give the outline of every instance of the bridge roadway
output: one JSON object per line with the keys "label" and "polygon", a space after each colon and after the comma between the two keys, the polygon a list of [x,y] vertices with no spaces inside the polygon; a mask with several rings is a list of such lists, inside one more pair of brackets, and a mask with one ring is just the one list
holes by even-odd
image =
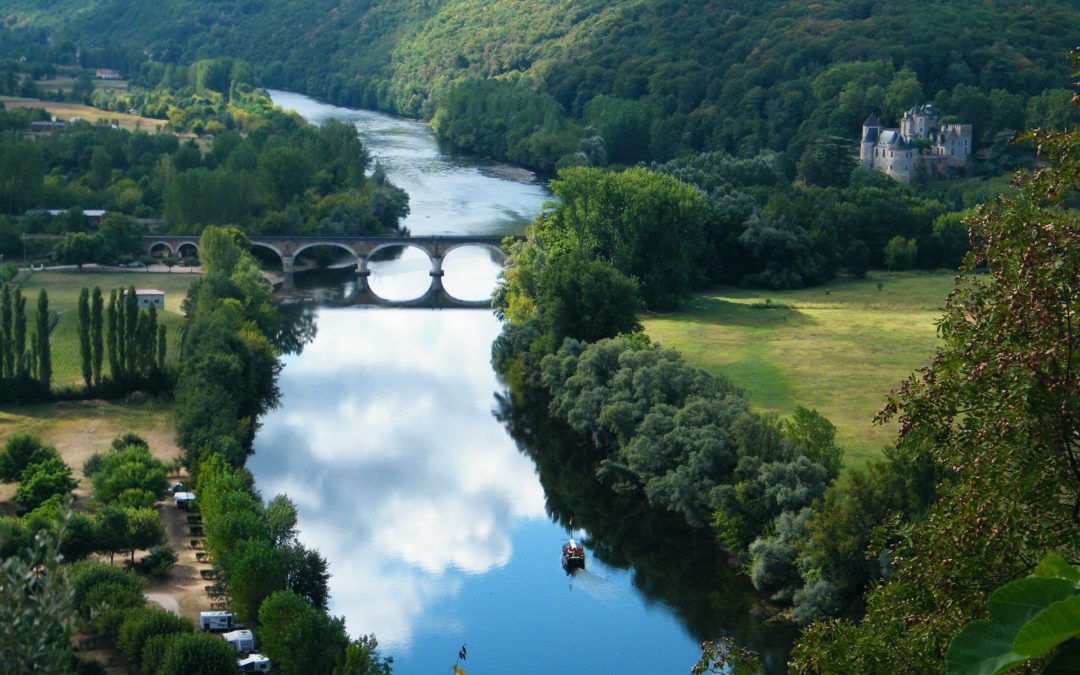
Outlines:
{"label": "bridge roadway", "polygon": [[[464,235],[456,236],[413,236],[405,237],[383,236],[334,237],[282,236],[249,236],[252,245],[272,250],[282,260],[282,270],[285,275],[284,285],[287,289],[293,285],[294,262],[297,256],[305,250],[317,246],[328,246],[342,249],[355,259],[357,279],[356,291],[347,300],[347,304],[375,304],[391,306],[441,307],[446,306],[473,307],[490,307],[489,301],[465,301],[454,298],[447,293],[442,284],[443,271],[442,264],[443,258],[454,249],[469,246],[477,246],[492,251],[499,262],[505,261],[506,255],[501,246],[504,237]],[[417,248],[426,254],[431,265],[431,285],[426,293],[419,298],[407,301],[389,301],[378,296],[369,288],[368,279],[370,275],[369,262],[379,251],[402,246]],[[144,246],[149,254],[163,245],[171,256],[182,257],[184,250],[190,249],[198,256],[198,237],[178,235],[148,235],[143,237]]]}

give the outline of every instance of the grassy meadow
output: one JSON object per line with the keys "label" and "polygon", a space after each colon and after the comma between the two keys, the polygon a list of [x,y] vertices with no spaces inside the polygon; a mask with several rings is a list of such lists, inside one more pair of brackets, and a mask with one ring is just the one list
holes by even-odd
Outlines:
{"label": "grassy meadow", "polygon": [[683,353],[688,362],[715,374],[722,374],[744,389],[754,409],[786,416],[798,405],[819,410],[838,427],[838,441],[847,449],[846,464],[850,467],[862,466],[894,440],[895,424],[876,426],[871,421],[884,402],[884,395],[911,371],[929,362],[936,344],[936,322],[954,282],[955,273],[880,273],[872,273],[867,279],[835,281],[828,285],[791,291],[768,291],[727,287],[694,295],[679,313],[646,316],[642,322],[652,340]]}
{"label": "grassy meadow", "polygon": [[[158,318],[167,328],[167,358],[171,363],[177,359],[182,318],[180,306],[190,284],[197,276],[189,274],[122,272],[78,272],[73,270],[36,272],[30,274],[22,283],[21,290],[26,299],[28,336],[34,331],[38,293],[43,287],[48,294],[50,310],[55,311],[60,319],[50,334],[54,386],[82,384],[82,370],[78,331],[78,298],[83,286],[91,290],[96,286],[101,288],[107,310],[110,289],[123,288],[133,285],[137,288],[155,288],[165,292],[165,312],[159,312]],[[108,361],[106,357],[102,371],[108,373]]]}

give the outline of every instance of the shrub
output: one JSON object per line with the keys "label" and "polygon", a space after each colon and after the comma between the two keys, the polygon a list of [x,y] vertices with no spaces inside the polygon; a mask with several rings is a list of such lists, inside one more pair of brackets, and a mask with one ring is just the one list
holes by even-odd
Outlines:
{"label": "shrub", "polygon": [[134,488],[147,491],[155,496],[162,494],[167,487],[168,483],[164,464],[152,456],[145,445],[134,444],[115,449],[104,455],[97,469],[91,476],[94,487],[94,495],[97,500],[106,504],[115,502],[126,489]]}
{"label": "shrub", "polygon": [[130,663],[137,663],[142,655],[144,644],[150,637],[194,631],[194,625],[188,620],[159,607],[144,607],[130,611],[120,625],[116,645]]}
{"label": "shrub", "polygon": [[53,497],[62,497],[70,493],[79,484],[72,477],[72,470],[58,457],[50,457],[42,461],[28,465],[22,473],[19,485],[12,500],[24,511],[31,511]]}
{"label": "shrub", "polygon": [[237,669],[236,660],[236,653],[232,647],[217,636],[204,633],[188,633],[172,636],[166,648],[157,671],[158,675],[189,675],[196,672],[206,675],[234,675]]}
{"label": "shrub", "polygon": [[129,446],[137,446],[149,450],[149,445],[147,441],[137,434],[133,432],[124,432],[112,440],[111,444],[111,448],[115,450],[120,450]]}
{"label": "shrub", "polygon": [[149,553],[140,560],[138,564],[138,570],[144,574],[148,574],[157,578],[164,578],[168,576],[170,570],[177,561],[178,557],[174,550],[166,545],[160,545],[152,548]]}
{"label": "shrub", "polygon": [[45,444],[37,437],[28,433],[17,433],[8,438],[0,452],[0,482],[14,482],[19,480],[23,472],[29,465],[39,463],[51,458],[60,458],[55,448]]}
{"label": "shrub", "polygon": [[[84,618],[89,618],[92,611],[102,607],[130,607],[144,604],[142,582],[137,575],[96,561],[84,561],[71,566],[70,573],[74,594],[74,606]],[[109,587],[102,591],[93,591],[98,587]]]}

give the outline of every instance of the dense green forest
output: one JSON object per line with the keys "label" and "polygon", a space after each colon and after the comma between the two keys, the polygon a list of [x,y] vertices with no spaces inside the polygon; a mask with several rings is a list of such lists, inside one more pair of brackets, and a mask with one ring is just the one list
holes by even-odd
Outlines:
{"label": "dense green forest", "polygon": [[13,0],[0,12],[3,34],[1,57],[114,68],[133,78],[158,76],[163,66],[229,55],[248,60],[262,84],[293,89],[339,103],[434,119],[440,134],[454,146],[552,171],[557,164],[597,160],[594,139],[600,139],[605,162],[663,161],[692,150],[721,150],[744,156],[771,148],[795,163],[812,141],[831,136],[853,140],[862,120],[873,111],[888,125],[908,106],[931,101],[951,118],[974,124],[977,143],[990,147],[999,133],[1039,126],[1062,127],[1070,118],[1066,54],[1080,28],[1080,14],[1069,0],[1020,5],[999,0],[980,2],[889,3],[872,0],[827,0],[809,5],[791,0],[711,2],[705,0],[596,2],[429,0],[291,3],[284,0],[215,2],[128,3],[111,0],[41,3]]}
{"label": "dense green forest", "polygon": [[[33,121],[47,118],[43,109],[0,109],[0,200],[0,253],[13,258],[25,252],[21,234],[82,235],[55,250],[55,260],[71,263],[124,261],[139,254],[145,226],[134,219],[164,220],[172,233],[197,234],[207,225],[238,225],[251,234],[303,233],[330,236],[399,232],[399,220],[408,213],[408,195],[387,181],[381,169],[367,175],[368,156],[353,126],[332,120],[317,128],[272,106],[264,91],[249,86],[245,63],[224,59],[204,60],[187,67],[162,69],[152,88],[94,94],[99,107],[123,110],[139,106],[145,114],[167,117],[176,130],[188,129],[201,135],[134,131],[80,121],[50,133],[29,133]],[[82,216],[83,209],[106,209],[110,214],[97,226]],[[62,217],[40,212],[46,209],[67,211]]]}

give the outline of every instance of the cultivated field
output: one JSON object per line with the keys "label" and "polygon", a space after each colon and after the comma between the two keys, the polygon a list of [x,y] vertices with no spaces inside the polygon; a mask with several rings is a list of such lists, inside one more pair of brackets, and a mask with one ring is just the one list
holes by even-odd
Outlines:
{"label": "cultivated field", "polygon": [[874,426],[871,420],[884,403],[884,395],[911,371],[929,362],[936,344],[936,322],[956,275],[944,273],[872,273],[866,280],[838,281],[824,286],[793,291],[767,291],[725,288],[693,296],[682,312],[646,317],[643,323],[653,340],[684,353],[688,362],[715,374],[723,374],[745,390],[754,409],[787,416],[798,405],[819,410],[838,427],[838,441],[847,448],[846,465],[861,466],[894,440],[896,425]]}
{"label": "cultivated field", "polygon": [[[32,333],[36,315],[36,303],[40,289],[44,288],[48,295],[50,309],[58,314],[59,320],[50,335],[54,387],[72,384],[82,384],[82,370],[78,331],[78,298],[81,290],[84,286],[91,291],[96,286],[101,288],[106,309],[110,290],[124,288],[133,285],[137,288],[153,288],[165,291],[165,312],[159,312],[157,319],[167,327],[168,360],[173,361],[177,358],[181,323],[180,304],[196,275],[179,273],[105,272],[72,271],[58,271],[34,272],[22,283],[21,290],[26,298],[28,333]],[[102,371],[108,372],[107,358]]]}

